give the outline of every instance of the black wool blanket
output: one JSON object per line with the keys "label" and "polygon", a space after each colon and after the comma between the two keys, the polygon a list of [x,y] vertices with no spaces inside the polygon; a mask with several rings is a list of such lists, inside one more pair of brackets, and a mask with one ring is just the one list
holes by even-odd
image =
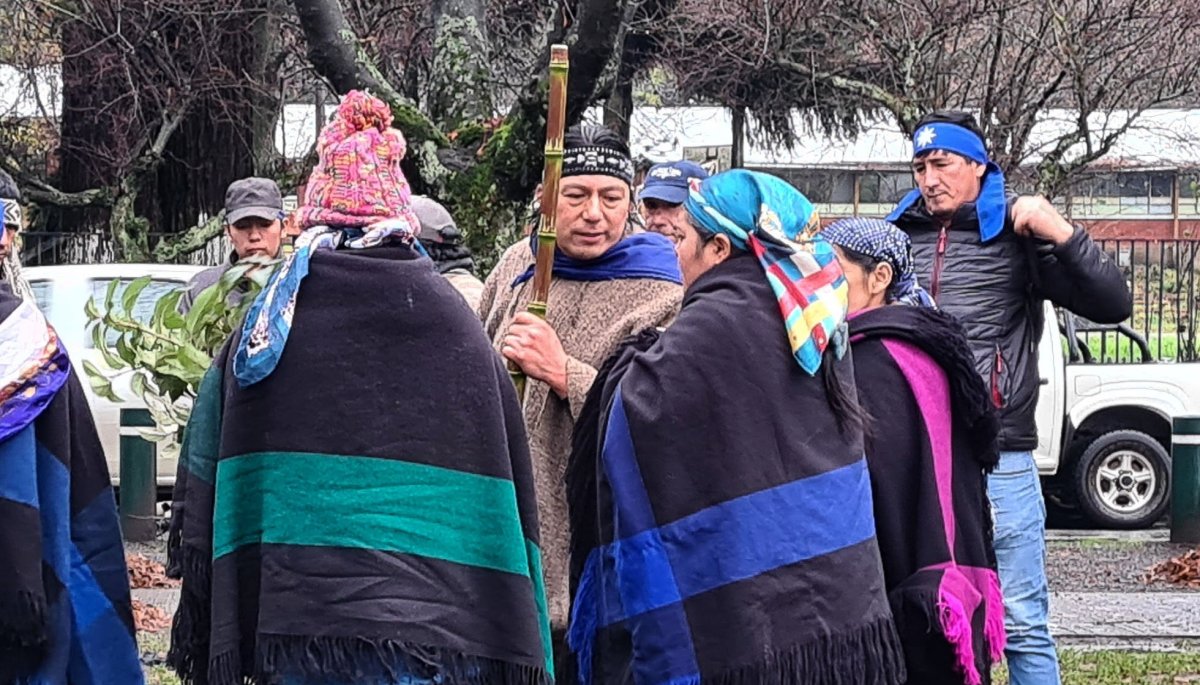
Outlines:
{"label": "black wool blanket", "polygon": [[756,259],[742,254],[714,267],[690,288],[677,321],[661,335],[647,334],[625,346],[599,377],[578,427],[567,478],[572,530],[571,574],[574,591],[569,638],[582,683],[892,684],[904,682],[904,665],[885,595],[860,432],[834,410],[831,388],[853,400],[851,361],[827,354],[822,372],[809,377],[795,361],[780,323],[778,303]]}
{"label": "black wool blanket", "polygon": [[986,493],[986,471],[996,463],[998,424],[985,384],[977,372],[960,324],[947,314],[931,309],[899,305],[868,310],[851,318],[850,329],[860,401],[870,415],[866,452],[873,488],[878,533],[889,597],[904,647],[911,682],[935,685],[978,685],[989,680],[990,665],[1000,658],[1005,641],[1002,600],[991,541],[989,504]]}
{"label": "black wool blanket", "polygon": [[63,685],[82,683],[141,683],[143,679],[135,638],[129,584],[115,501],[105,457],[84,392],[60,340],[35,306],[16,297],[6,284],[0,284],[0,400],[0,683]]}
{"label": "black wool blanket", "polygon": [[170,570],[183,577],[182,601],[175,618],[169,661],[189,684],[317,685],[458,683],[541,684],[551,681],[549,629],[542,579],[532,472],[521,415],[512,382],[472,311],[428,259],[401,245],[358,250],[316,251],[298,297],[287,346],[274,370],[264,379],[242,389],[232,374],[233,339],[205,378],[185,438],[179,478],[183,503],[172,526]]}

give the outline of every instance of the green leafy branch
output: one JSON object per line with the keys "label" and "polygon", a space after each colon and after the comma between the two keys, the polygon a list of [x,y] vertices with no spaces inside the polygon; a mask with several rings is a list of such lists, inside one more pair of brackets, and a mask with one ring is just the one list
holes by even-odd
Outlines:
{"label": "green leafy branch", "polygon": [[[276,261],[248,257],[229,269],[216,284],[200,293],[186,313],[179,310],[184,288],[173,291],[158,300],[149,319],[133,314],[139,297],[153,280],[148,275],[134,280],[117,296],[120,281],[112,280],[100,305],[93,299],[88,301],[85,310],[94,347],[101,353],[104,369],[84,360],[83,366],[90,385],[96,395],[117,403],[123,401],[114,385],[127,377],[129,393],[144,402],[156,425],[152,428],[141,429],[142,436],[156,443],[161,453],[168,455],[176,453],[202,380],[216,354],[240,324],[255,295],[269,280]],[[229,306],[230,298],[240,294],[242,298],[236,306]],[[115,337],[115,345],[108,344]]]}

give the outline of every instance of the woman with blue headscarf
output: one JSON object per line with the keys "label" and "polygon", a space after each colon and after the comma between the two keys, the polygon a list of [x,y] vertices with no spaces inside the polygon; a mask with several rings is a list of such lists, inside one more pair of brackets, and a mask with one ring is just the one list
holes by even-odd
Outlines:
{"label": "woman with blue headscarf", "polygon": [[849,283],[849,328],[859,400],[869,416],[865,444],[887,592],[905,653],[910,683],[926,685],[979,685],[988,681],[991,664],[1000,657],[1005,643],[1002,599],[991,540],[985,473],[996,462],[997,419],[959,323],[936,309],[912,272],[909,237],[889,222],[877,219],[853,218],[832,223],[821,234],[834,245]]}
{"label": "woman with blue headscarf", "polygon": [[568,637],[582,684],[718,682],[794,685],[814,683],[898,684],[904,681],[903,661],[884,590],[859,419],[845,342],[846,284],[831,245],[818,235],[819,220],[809,201],[786,181],[764,174],[736,169],[692,184],[685,204],[690,222],[676,247],[688,288],[678,319],[663,332],[650,331],[623,349],[602,369],[580,415],[567,477],[572,534],[571,571],[573,601]]}

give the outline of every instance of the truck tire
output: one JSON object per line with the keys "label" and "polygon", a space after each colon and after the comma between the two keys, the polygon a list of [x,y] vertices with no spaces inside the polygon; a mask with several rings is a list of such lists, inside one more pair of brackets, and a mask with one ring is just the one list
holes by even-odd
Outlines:
{"label": "truck tire", "polygon": [[1170,456],[1161,444],[1149,435],[1135,430],[1118,430],[1099,435],[1087,446],[1075,467],[1074,480],[1075,493],[1081,508],[1091,521],[1099,527],[1113,529],[1140,529],[1150,527],[1164,515],[1169,505],[1170,481]]}

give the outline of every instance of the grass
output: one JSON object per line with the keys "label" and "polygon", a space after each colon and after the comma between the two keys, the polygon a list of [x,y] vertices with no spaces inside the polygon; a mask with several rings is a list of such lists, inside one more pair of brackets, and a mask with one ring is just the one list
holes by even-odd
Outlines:
{"label": "grass", "polygon": [[[1060,663],[1063,685],[1177,685],[1189,683],[1200,683],[1200,654],[1171,652],[1086,651],[1066,649],[1060,651]],[[1007,670],[1001,665],[993,673],[993,685],[1009,685]]]}
{"label": "grass", "polygon": [[[1066,649],[1059,651],[1063,685],[1177,685],[1191,683],[1200,684],[1200,653],[1105,651],[1086,651]],[[155,634],[139,633],[139,645],[143,654],[165,655],[169,640],[169,631]],[[144,666],[148,685],[182,685],[177,676],[164,665]],[[993,685],[1009,685],[1007,670],[1002,663],[993,672]]]}
{"label": "grass", "polygon": [[[1141,351],[1130,338],[1114,333],[1108,333],[1105,337],[1103,361],[1107,363],[1141,361]],[[1159,361],[1174,361],[1179,358],[1180,346],[1178,334],[1164,332],[1160,337],[1156,334],[1146,339],[1152,359]],[[1100,333],[1080,334],[1078,335],[1085,340],[1095,361],[1101,360],[1101,347],[1102,337]],[[1064,353],[1069,353],[1065,339],[1062,341]]]}
{"label": "grass", "polygon": [[169,647],[170,634],[168,629],[158,633],[149,633],[139,630],[138,637],[139,649],[143,657],[143,669],[146,676],[146,685],[181,685],[181,681],[173,671],[163,664],[145,665],[145,661],[162,662]]}

